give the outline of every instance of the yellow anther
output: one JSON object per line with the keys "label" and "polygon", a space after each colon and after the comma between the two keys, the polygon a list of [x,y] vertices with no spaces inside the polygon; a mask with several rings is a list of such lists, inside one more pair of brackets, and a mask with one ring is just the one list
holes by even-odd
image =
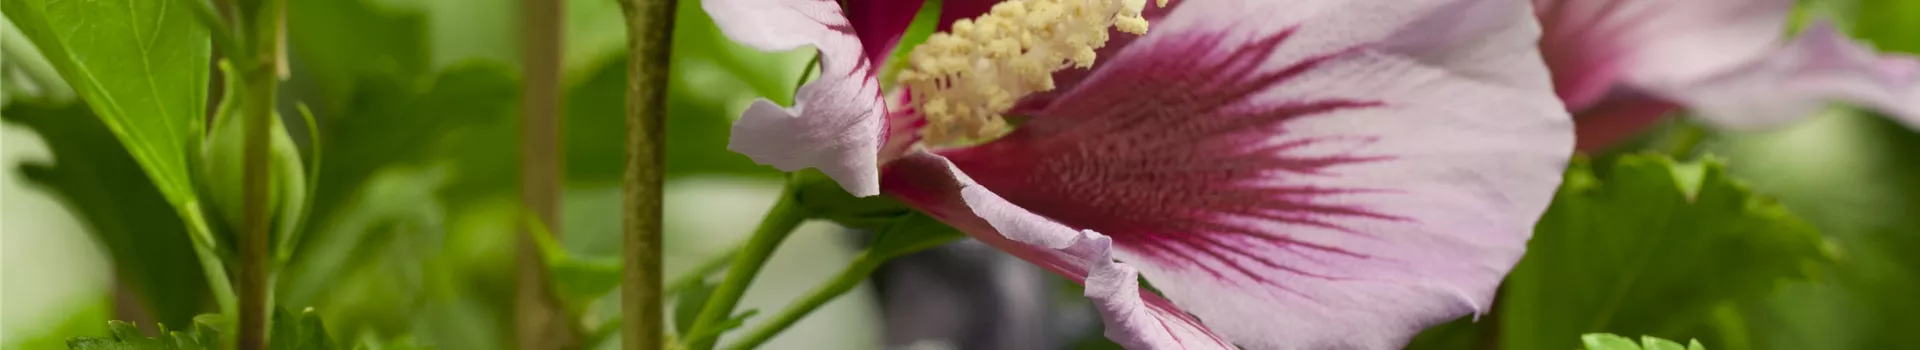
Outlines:
{"label": "yellow anther", "polygon": [[[971,20],[963,19],[954,22],[949,32],[935,34],[908,55],[909,65],[897,76],[911,93],[911,102],[929,124],[922,130],[925,142],[933,144],[949,144],[997,137],[1007,131],[1007,126],[1002,116],[1023,96],[1055,89],[1052,72],[1072,68],[1088,68],[1094,64],[1097,50],[1107,43],[1109,27],[1130,34],[1145,34],[1149,24],[1142,16],[1146,0],[1008,0],[992,7],[988,14]],[[1163,8],[1168,0],[1155,0]]]}

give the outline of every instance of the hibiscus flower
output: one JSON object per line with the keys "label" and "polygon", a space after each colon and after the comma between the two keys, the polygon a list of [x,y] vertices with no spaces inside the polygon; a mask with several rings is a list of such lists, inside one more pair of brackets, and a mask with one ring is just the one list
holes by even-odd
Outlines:
{"label": "hibiscus flower", "polygon": [[1814,22],[1788,43],[1781,40],[1794,5],[1794,0],[1534,0],[1536,14],[1545,28],[1540,45],[1553,74],[1556,90],[1576,120],[1580,150],[1597,150],[1642,130],[1675,110],[1686,108],[1713,126],[1735,129],[1754,129],[1784,124],[1808,116],[1832,101],[1852,102],[1877,109],[1920,131],[1920,61],[1911,57],[1876,54],[1871,48],[1854,42],[1827,22]]}
{"label": "hibiscus flower", "polygon": [[1147,7],[1144,1],[1050,0],[947,0],[940,33],[908,55],[897,91],[883,91],[875,75],[918,6],[911,1],[848,1],[844,8],[833,0],[704,0],[704,7],[731,39],[765,50],[819,49],[821,77],[798,90],[793,108],[757,100],[735,124],[729,148],[784,171],[819,168],[854,195],[890,195],[1000,249],[1085,285],[1103,317],[1108,337],[1130,348],[1397,348],[1427,326],[1487,310],[1500,281],[1522,255],[1533,225],[1550,201],[1573,147],[1571,119],[1560,104],[1535,44],[1540,33],[1524,0],[1192,0]]}

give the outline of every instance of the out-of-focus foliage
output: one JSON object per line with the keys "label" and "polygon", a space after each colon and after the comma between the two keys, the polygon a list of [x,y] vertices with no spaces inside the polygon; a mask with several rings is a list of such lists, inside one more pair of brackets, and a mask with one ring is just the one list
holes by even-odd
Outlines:
{"label": "out-of-focus foliage", "polygon": [[1428,330],[1409,347],[1423,349],[1466,349],[1492,344],[1511,349],[1575,348],[1579,335],[1594,331],[1682,338],[1710,336],[1717,328],[1730,344],[1744,344],[1747,334],[1717,327],[1734,315],[1735,302],[1761,300],[1785,282],[1805,279],[1830,258],[1819,233],[1771,200],[1757,196],[1727,176],[1720,162],[1675,163],[1661,156],[1625,155],[1593,165],[1578,161],[1568,170],[1562,188],[1536,228],[1527,254],[1505,281],[1495,311],[1477,323],[1465,319]]}
{"label": "out-of-focus foliage", "polygon": [[1684,346],[1677,342],[1652,336],[1643,336],[1641,343],[1636,343],[1627,338],[1612,334],[1596,333],[1581,336],[1581,342],[1585,345],[1584,350],[1707,350],[1698,340],[1692,340]]}
{"label": "out-of-focus foliage", "polygon": [[[117,320],[107,323],[112,334],[107,338],[78,337],[68,340],[68,349],[79,350],[216,350],[231,340],[231,323],[215,315],[202,315],[194,319],[193,327],[189,332],[171,331],[163,324],[158,325],[158,338],[147,337],[135,325]],[[335,343],[317,314],[310,309],[295,313],[280,309],[272,314],[270,340],[266,350],[337,350]]]}
{"label": "out-of-focus foliage", "polygon": [[[518,149],[517,15],[519,3],[508,1],[343,0],[290,2],[289,27],[295,76],[286,89],[297,100],[314,105],[326,157],[304,243],[277,291],[286,307],[316,306],[343,339],[395,339],[409,336],[415,343],[453,349],[496,349],[511,342],[513,235],[517,231]],[[595,200],[617,197],[624,145],[625,69],[623,27],[614,2],[570,2],[565,132],[568,193],[558,251],[548,256],[569,307],[587,315],[617,280],[617,270],[602,264],[618,247],[619,202]],[[676,33],[673,82],[670,88],[670,176],[720,173],[765,176],[778,174],[724,149],[729,117],[754,95],[785,95],[806,57],[793,54],[767,55],[724,40],[697,6],[681,6]],[[608,327],[586,319],[586,330]]]}
{"label": "out-of-focus foliage", "polygon": [[211,306],[205,276],[199,273],[186,227],[128,152],[101,121],[86,106],[75,103],[55,104],[33,100],[16,100],[0,111],[6,122],[27,127],[40,135],[54,159],[51,164],[27,163],[16,169],[0,169],[4,171],[17,171],[29,181],[57,195],[69,209],[86,222],[86,228],[113,258],[116,280],[139,296],[138,302],[153,312],[154,320],[164,323],[183,324]]}
{"label": "out-of-focus foliage", "polygon": [[67,341],[68,348],[75,350],[197,350],[216,349],[220,334],[210,326],[198,323],[191,332],[170,331],[164,324],[159,325],[160,338],[150,338],[143,334],[135,325],[118,321],[112,321],[107,324],[112,334],[107,338],[76,337]]}
{"label": "out-of-focus foliage", "polygon": [[[1805,218],[1839,247],[1843,258],[1820,284],[1787,286],[1771,300],[1743,304],[1741,324],[1726,326],[1748,329],[1754,349],[1912,349],[1911,331],[1920,327],[1920,287],[1920,256],[1912,253],[1920,244],[1920,175],[1920,134],[1872,113],[1849,108],[1837,108],[1820,117],[1782,130],[1721,135],[1714,151],[1733,159],[1728,172],[1751,183],[1756,190],[1775,196],[1786,207]],[[1810,4],[1834,9],[1836,17],[1852,19],[1853,36],[1872,42],[1882,50],[1920,54],[1920,2],[1905,0],[1826,0]]]}
{"label": "out-of-focus foliage", "polygon": [[1735,300],[1765,298],[1782,280],[1801,279],[1826,259],[1819,234],[1770,200],[1757,197],[1727,177],[1718,161],[1676,165],[1663,157],[1627,155],[1598,170],[1578,162],[1569,169],[1559,193],[1537,227],[1527,254],[1504,282],[1498,314],[1502,347],[1518,349],[1568,348],[1579,334],[1599,331],[1684,338],[1708,329],[1715,309]]}

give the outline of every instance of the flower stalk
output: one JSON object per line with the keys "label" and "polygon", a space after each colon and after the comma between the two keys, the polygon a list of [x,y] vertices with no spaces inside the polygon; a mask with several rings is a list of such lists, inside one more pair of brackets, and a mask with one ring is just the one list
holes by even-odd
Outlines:
{"label": "flower stalk", "polygon": [[662,284],[662,226],[666,100],[672,32],[676,0],[622,0],[629,48],[626,161],[624,178],[623,263],[621,298],[622,325],[621,332],[623,350],[658,349],[665,345]]}
{"label": "flower stalk", "polygon": [[867,251],[857,256],[855,260],[834,277],[810,291],[801,298],[795,301],[777,314],[757,326],[736,343],[729,345],[728,349],[737,350],[755,349],[762,345],[823,305],[847,293],[864,281],[889,259]]}
{"label": "flower stalk", "polygon": [[725,278],[702,307],[701,311],[688,331],[682,334],[695,335],[714,334],[710,337],[693,337],[685,340],[687,349],[702,350],[713,349],[719,334],[711,329],[731,318],[732,313],[746,289],[776,249],[807,216],[794,194],[795,186],[789,183],[774,206],[765,216],[747,243],[737,252]]}

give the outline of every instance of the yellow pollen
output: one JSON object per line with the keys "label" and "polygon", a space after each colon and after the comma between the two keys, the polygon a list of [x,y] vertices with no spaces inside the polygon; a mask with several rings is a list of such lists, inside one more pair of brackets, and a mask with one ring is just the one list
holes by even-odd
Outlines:
{"label": "yellow pollen", "polygon": [[[972,20],[962,19],[953,23],[949,32],[935,34],[908,55],[908,64],[898,75],[900,82],[911,91],[911,105],[928,121],[921,133],[929,144],[946,144],[997,137],[1009,129],[1002,115],[1022,96],[1055,89],[1052,72],[1072,68],[1087,68],[1093,65],[1097,51],[1108,41],[1108,27],[1136,35],[1147,32],[1148,22],[1141,16],[1146,0],[1011,0],[995,5],[988,14]],[[1164,7],[1167,0],[1157,0],[1155,4]]]}

